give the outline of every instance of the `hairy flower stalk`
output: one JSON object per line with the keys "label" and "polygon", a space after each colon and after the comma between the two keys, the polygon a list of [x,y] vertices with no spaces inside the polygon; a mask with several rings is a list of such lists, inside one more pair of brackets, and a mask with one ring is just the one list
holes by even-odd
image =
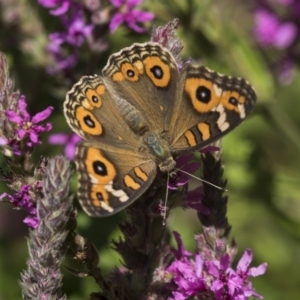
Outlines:
{"label": "hairy flower stalk", "polygon": [[232,258],[236,253],[236,249],[234,243],[229,246],[227,245],[228,241],[227,240],[231,227],[228,222],[227,215],[226,217],[228,197],[223,193],[226,189],[226,180],[223,180],[223,171],[221,159],[221,151],[216,153],[207,153],[202,156],[203,168],[203,179],[208,182],[220,187],[218,188],[204,182],[203,184],[202,205],[206,209],[202,211],[198,211],[198,216],[203,227],[203,232],[196,237],[198,246],[205,258],[219,258],[228,252]]}
{"label": "hairy flower stalk", "polygon": [[37,228],[30,231],[28,240],[29,258],[27,262],[27,269],[21,275],[22,278],[20,283],[24,299],[67,299],[62,290],[62,274],[60,270],[60,266],[66,252],[65,242],[68,234],[67,225],[70,217],[73,211],[72,204],[72,197],[68,196],[71,172],[70,162],[61,155],[50,160],[46,168],[43,183],[42,195],[36,202],[36,207],[39,224]]}

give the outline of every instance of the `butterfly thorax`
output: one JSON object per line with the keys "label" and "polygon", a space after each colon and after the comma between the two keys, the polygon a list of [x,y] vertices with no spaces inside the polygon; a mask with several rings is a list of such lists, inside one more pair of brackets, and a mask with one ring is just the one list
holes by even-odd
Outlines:
{"label": "butterfly thorax", "polygon": [[146,133],[145,133],[143,137],[143,143],[146,148],[148,153],[151,157],[156,163],[161,171],[164,172],[168,172],[172,171],[175,167],[176,163],[172,156],[169,148],[164,140],[159,136],[155,133],[150,131]]}

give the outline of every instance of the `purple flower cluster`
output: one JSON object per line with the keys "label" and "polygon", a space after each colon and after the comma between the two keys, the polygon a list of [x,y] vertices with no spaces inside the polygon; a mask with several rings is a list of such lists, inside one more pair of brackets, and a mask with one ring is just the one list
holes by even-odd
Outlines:
{"label": "purple flower cluster", "polygon": [[224,299],[234,299],[245,300],[251,297],[262,299],[262,296],[255,292],[249,279],[250,276],[255,277],[265,273],[267,265],[265,263],[255,268],[249,268],[252,258],[252,251],[249,249],[246,250],[237,265],[236,270],[231,267],[232,260],[228,254],[223,255],[220,259],[208,260],[204,259],[200,253],[194,255],[186,250],[183,245],[180,235],[176,232],[173,232],[177,243],[178,251],[174,250],[176,260],[171,263],[166,269],[165,278],[169,278],[168,273],[173,277],[169,287],[172,291],[173,296],[168,300],[183,300],[193,296],[208,293],[213,294],[215,299],[219,300]]}
{"label": "purple flower cluster", "polygon": [[36,228],[38,225],[38,219],[36,213],[36,208],[32,200],[32,193],[34,193],[31,186],[26,184],[25,184],[23,185],[22,185],[18,192],[17,192],[13,195],[7,194],[9,193],[4,193],[0,196],[0,200],[3,200],[3,198],[7,197],[14,206],[20,209],[22,209],[26,210],[29,214],[23,221],[26,225],[32,228]]}
{"label": "purple flower cluster", "polygon": [[[41,143],[40,138],[40,134],[52,130],[52,124],[40,125],[39,123],[45,120],[53,112],[53,107],[49,107],[31,117],[27,110],[27,105],[25,101],[25,96],[21,96],[15,109],[8,109],[4,111],[5,123],[8,129],[7,136],[2,136],[0,139],[0,143],[3,148],[4,155],[9,157],[13,162],[14,158],[13,154],[18,157],[14,163],[19,166],[19,161],[27,160],[31,156],[27,153],[31,153],[34,146]],[[12,190],[16,191],[14,195],[11,195],[7,193],[0,194],[0,200],[7,198],[16,208],[26,210],[30,215],[23,220],[30,227],[35,229],[38,225],[38,219],[36,213],[36,209],[33,198],[36,198],[36,194],[40,192],[41,186],[40,181],[33,177],[11,176],[2,176],[2,179],[8,183]],[[28,162],[23,163],[29,168],[25,171],[31,170],[30,163]],[[35,174],[38,176],[39,171]]]}
{"label": "purple flower cluster", "polygon": [[300,41],[299,37],[300,29],[299,21],[300,15],[300,2],[296,0],[277,0],[277,4],[266,0],[257,0],[257,7],[255,13],[255,20],[254,35],[257,41],[262,47],[269,48],[271,47],[280,52],[280,57],[275,66],[279,71],[279,77],[283,83],[285,82],[289,82],[292,77],[293,68],[296,62],[299,61],[299,57],[298,50]]}
{"label": "purple flower cluster", "polygon": [[50,10],[50,14],[59,18],[63,27],[63,31],[51,33],[49,37],[48,51],[52,54],[56,64],[47,69],[52,74],[60,72],[66,73],[74,67],[78,60],[79,54],[78,50],[88,38],[90,41],[90,45],[93,50],[98,49],[102,50],[105,48],[103,40],[104,36],[99,36],[95,39],[94,35],[103,30],[96,30],[96,27],[108,23],[110,32],[114,32],[121,24],[125,24],[133,30],[140,33],[144,32],[144,28],[139,25],[143,23],[154,19],[154,14],[136,9],[136,6],[142,2],[142,0],[110,0],[112,7],[102,8],[99,0],[92,1],[95,3],[90,3],[82,1],[60,0],[39,0],[40,5]]}
{"label": "purple flower cluster", "polygon": [[48,50],[55,59],[56,65],[49,67],[48,71],[53,74],[61,71],[64,72],[68,71],[76,65],[78,58],[77,48],[81,46],[85,40],[91,33],[93,29],[93,24],[86,24],[83,5],[78,2],[74,2],[70,0],[39,0],[39,4],[49,9],[52,15],[59,17],[64,29],[64,32],[56,32],[49,35],[49,39]]}
{"label": "purple flower cluster", "polygon": [[127,23],[128,27],[137,32],[141,33],[146,30],[138,24],[154,20],[154,14],[144,11],[136,9],[135,7],[140,4],[144,0],[110,0],[111,4],[115,7],[116,11],[112,17],[109,26],[110,32],[114,32],[122,23]]}
{"label": "purple flower cluster", "polygon": [[[27,110],[27,105],[25,101],[25,96],[21,96],[18,102],[18,106],[19,112],[12,110],[7,110],[5,113],[6,117],[12,122],[16,124],[16,140],[20,141],[27,139],[27,145],[30,149],[37,144],[40,144],[39,135],[44,132],[50,131],[52,128],[52,124],[48,122],[45,126],[41,125],[38,125],[38,123],[45,120],[53,112],[53,107],[48,107],[43,111],[38,113],[31,118]],[[20,155],[19,149],[14,153]]]}
{"label": "purple flower cluster", "polygon": [[296,37],[298,33],[297,26],[293,22],[289,21],[281,21],[278,16],[271,12],[266,9],[258,9],[255,14],[255,21],[256,25],[255,30],[255,36],[257,40],[261,45],[266,46],[272,46],[279,49],[285,49],[291,46]]}

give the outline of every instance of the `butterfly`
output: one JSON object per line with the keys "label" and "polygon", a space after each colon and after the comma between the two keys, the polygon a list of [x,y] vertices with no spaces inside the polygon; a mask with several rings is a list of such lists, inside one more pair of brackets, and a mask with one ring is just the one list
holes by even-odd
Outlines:
{"label": "butterfly", "polygon": [[83,76],[67,94],[64,104],[64,114],[69,125],[83,140],[79,142],[76,148],[75,161],[79,175],[78,184],[78,199],[86,213],[92,216],[109,216],[125,208],[147,191],[156,176],[158,167],[163,172],[173,172],[176,166],[176,158],[181,155],[191,153],[204,147],[219,139],[240,124],[251,112],[256,101],[256,95],[252,86],[244,79],[222,75],[201,65],[187,64],[180,70],[170,51],[157,43],[149,42],[141,44],[136,43],[110,56],[101,76]]}

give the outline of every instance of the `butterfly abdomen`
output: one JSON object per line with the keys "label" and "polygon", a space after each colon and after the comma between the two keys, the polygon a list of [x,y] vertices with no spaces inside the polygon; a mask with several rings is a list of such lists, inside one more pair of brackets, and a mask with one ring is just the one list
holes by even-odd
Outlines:
{"label": "butterfly abdomen", "polygon": [[127,101],[121,98],[116,98],[116,103],[120,112],[120,113],[127,124],[134,133],[139,136],[143,136],[145,133],[149,131],[149,126],[146,120],[145,119],[136,108]]}

